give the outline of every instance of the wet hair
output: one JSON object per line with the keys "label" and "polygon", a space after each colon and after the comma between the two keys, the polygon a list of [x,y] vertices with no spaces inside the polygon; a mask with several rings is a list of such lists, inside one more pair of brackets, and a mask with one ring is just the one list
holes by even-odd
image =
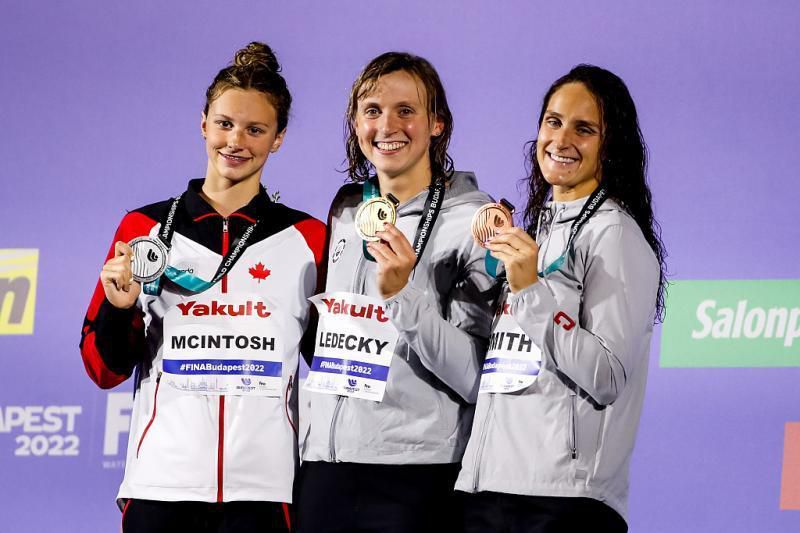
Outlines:
{"label": "wet hair", "polygon": [[292,98],[285,80],[281,75],[281,67],[272,49],[266,44],[259,42],[251,42],[245,47],[237,51],[232,64],[220,70],[206,92],[206,101],[203,113],[207,115],[211,103],[229,89],[254,89],[264,94],[275,109],[277,114],[277,132],[283,131],[287,127]]}
{"label": "wet hair", "polygon": [[[544,96],[538,122],[540,128],[551,96],[564,85],[572,83],[582,83],[593,96],[599,108],[603,125],[602,141],[600,151],[601,183],[605,185],[609,194],[636,222],[660,264],[660,278],[656,304],[656,321],[663,321],[665,309],[664,305],[665,293],[668,285],[665,259],[667,255],[661,236],[661,229],[653,214],[651,193],[647,181],[647,148],[640,129],[635,104],[624,82],[612,72],[593,65],[582,64],[575,67],[567,74],[555,81]],[[530,172],[527,178],[528,190],[528,201],[524,215],[525,224],[531,234],[535,234],[538,218],[550,195],[552,187],[545,179],[537,159],[537,143],[535,139],[527,144],[527,161]]]}
{"label": "wet hair", "polygon": [[381,76],[400,71],[406,72],[421,82],[425,90],[426,102],[426,110],[443,122],[442,134],[431,138],[429,153],[432,175],[448,178],[452,176],[454,167],[452,159],[447,152],[453,128],[453,118],[448,105],[444,88],[437,72],[425,58],[402,52],[387,52],[373,59],[364,69],[352,85],[345,120],[346,153],[348,165],[347,172],[352,181],[361,182],[373,175],[374,168],[360,149],[354,125],[359,100],[373,92]]}

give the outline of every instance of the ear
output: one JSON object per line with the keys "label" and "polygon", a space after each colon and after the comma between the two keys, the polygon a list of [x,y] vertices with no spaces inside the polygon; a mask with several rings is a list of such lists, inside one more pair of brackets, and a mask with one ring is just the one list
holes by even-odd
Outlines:
{"label": "ear", "polygon": [[207,118],[205,114],[206,113],[201,113],[201,133],[204,139],[207,137]]}
{"label": "ear", "polygon": [[271,153],[274,153],[278,151],[278,150],[281,146],[285,136],[286,130],[285,128],[284,130],[277,134],[275,139],[270,150]]}
{"label": "ear", "polygon": [[441,118],[437,116],[438,117],[434,117],[434,123],[431,132],[431,136],[437,137],[443,133],[444,129],[444,122]]}

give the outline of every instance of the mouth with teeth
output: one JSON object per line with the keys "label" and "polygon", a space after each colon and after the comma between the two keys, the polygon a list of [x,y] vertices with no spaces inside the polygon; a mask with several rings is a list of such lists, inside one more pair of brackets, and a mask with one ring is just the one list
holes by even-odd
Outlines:
{"label": "mouth with teeth", "polygon": [[377,141],[373,143],[376,148],[382,152],[390,153],[395,152],[403,148],[408,143],[404,141]]}
{"label": "mouth with teeth", "polygon": [[220,152],[217,153],[227,162],[233,165],[238,165],[247,162],[252,158],[248,157],[237,156]]}
{"label": "mouth with teeth", "polygon": [[555,154],[551,152],[547,152],[548,157],[553,161],[557,163],[564,164],[569,164],[577,162],[578,158],[569,157]]}

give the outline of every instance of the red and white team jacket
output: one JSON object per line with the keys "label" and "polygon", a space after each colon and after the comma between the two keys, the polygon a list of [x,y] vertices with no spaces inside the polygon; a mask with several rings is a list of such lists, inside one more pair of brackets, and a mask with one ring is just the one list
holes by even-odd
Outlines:
{"label": "red and white team jacket", "polygon": [[[102,286],[98,282],[82,328],[81,351],[87,374],[102,388],[113,388],[135,373],[135,397],[128,443],[125,474],[118,497],[159,500],[221,502],[243,500],[291,502],[293,481],[297,463],[297,370],[301,339],[309,324],[310,305],[306,298],[316,293],[325,240],[325,225],[308,215],[271,201],[263,187],[248,205],[224,219],[199,195],[203,180],[191,180],[176,218],[169,263],[175,268],[192,272],[202,279],[211,280],[226,252],[235,246],[245,229],[260,219],[245,251],[228,274],[206,292],[195,297],[168,281],[159,296],[141,294],[136,305],[127,311],[115,308],[106,300]],[[280,333],[284,352],[282,361],[280,397],[199,394],[180,390],[162,382],[163,318],[169,309],[201,297],[245,300],[256,295],[276,304],[290,326]],[[128,241],[139,236],[155,236],[172,201],[164,201],[127,213],[120,225],[113,241]]]}

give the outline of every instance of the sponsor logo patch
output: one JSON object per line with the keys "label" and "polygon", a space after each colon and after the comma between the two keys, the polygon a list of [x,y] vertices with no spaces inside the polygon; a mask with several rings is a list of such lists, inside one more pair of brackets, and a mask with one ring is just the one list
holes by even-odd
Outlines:
{"label": "sponsor logo patch", "polygon": [[667,313],[662,332],[660,364],[664,367],[800,367],[800,280],[698,281],[675,281],[668,292]]}

